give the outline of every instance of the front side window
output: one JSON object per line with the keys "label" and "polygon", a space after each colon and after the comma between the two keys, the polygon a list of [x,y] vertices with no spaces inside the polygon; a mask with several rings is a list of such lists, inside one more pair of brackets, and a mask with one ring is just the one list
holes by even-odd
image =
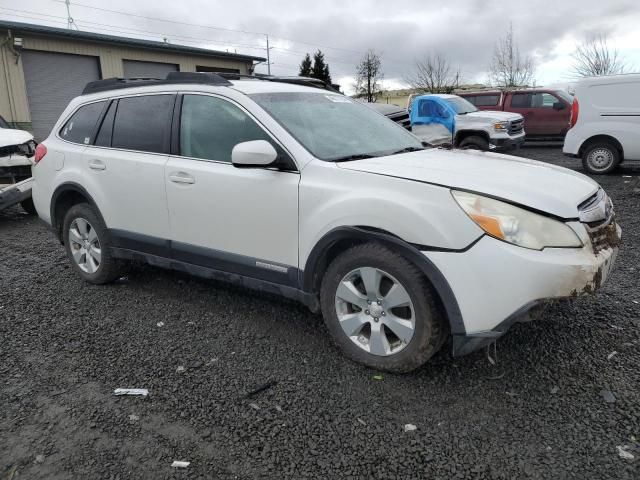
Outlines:
{"label": "front side window", "polygon": [[156,153],[168,153],[171,115],[173,109],[174,95],[146,95],[119,99],[113,125],[112,142],[112,147]]}
{"label": "front side window", "polygon": [[0,116],[0,128],[5,129],[6,129],[10,128],[8,124],[3,117]]}
{"label": "front side window", "polygon": [[452,107],[456,114],[465,114],[474,112],[478,110],[474,105],[465,99],[461,97],[449,97],[444,100]]}
{"label": "front side window", "polygon": [[182,104],[180,130],[180,152],[181,156],[226,162],[231,162],[231,154],[234,146],[243,142],[258,140],[265,140],[271,143],[281,155],[281,149],[259,125],[241,109],[228,101],[216,97],[201,95],[185,95]]}
{"label": "front side window", "polygon": [[253,94],[249,96],[295,138],[304,147],[317,158],[326,161],[341,161],[360,156],[373,157],[393,154],[402,150],[419,150],[423,149],[419,140],[396,123],[366,106],[345,96],[331,93],[305,91],[301,92],[285,92]]}
{"label": "front side window", "polygon": [[548,108],[552,108],[555,103],[559,102],[558,98],[548,93],[536,93],[534,96],[534,106],[537,107]]}
{"label": "front side window", "polygon": [[106,102],[102,101],[85,105],[79,108],[65,124],[59,134],[61,138],[70,142],[87,145],[92,144],[96,126]]}

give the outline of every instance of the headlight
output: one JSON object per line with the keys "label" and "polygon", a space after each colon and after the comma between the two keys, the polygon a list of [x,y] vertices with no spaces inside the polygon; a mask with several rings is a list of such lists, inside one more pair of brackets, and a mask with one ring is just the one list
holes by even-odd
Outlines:
{"label": "headlight", "polygon": [[498,122],[493,125],[495,131],[506,131],[508,128],[508,122]]}
{"label": "headlight", "polygon": [[507,203],[479,195],[461,191],[451,191],[455,200],[470,218],[489,235],[512,244],[527,248],[540,250],[546,247],[583,247],[582,243],[575,232],[565,223],[534,213]]}

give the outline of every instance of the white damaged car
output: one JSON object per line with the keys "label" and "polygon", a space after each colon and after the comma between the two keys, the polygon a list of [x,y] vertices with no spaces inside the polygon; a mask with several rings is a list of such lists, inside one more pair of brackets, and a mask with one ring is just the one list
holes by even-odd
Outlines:
{"label": "white damaged car", "polygon": [[477,151],[427,149],[407,130],[358,102],[331,92],[266,79],[226,78],[213,74],[171,73],[166,80],[127,81],[119,78],[92,83],[66,108],[49,137],[36,149],[33,194],[38,213],[60,240],[76,273],[88,283],[104,284],[120,277],[124,261],[133,259],[210,278],[220,279],[299,300],[322,314],[331,336],[348,357],[375,369],[402,372],[421,366],[453,336],[453,354],[462,356],[493,341],[540,303],[594,292],[606,281],[616,256],[621,233],[609,198],[596,182],[577,172],[536,161]]}
{"label": "white damaged car", "polygon": [[31,214],[36,214],[31,197],[32,181],[31,174],[32,158],[35,152],[36,144],[31,134],[26,131],[10,128],[6,121],[0,117],[0,211],[16,204],[20,203],[25,211]]}

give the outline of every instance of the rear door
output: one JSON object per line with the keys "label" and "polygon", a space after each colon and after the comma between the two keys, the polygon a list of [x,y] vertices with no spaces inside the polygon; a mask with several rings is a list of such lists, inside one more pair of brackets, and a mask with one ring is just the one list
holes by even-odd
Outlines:
{"label": "rear door", "polygon": [[164,171],[168,158],[170,139],[171,118],[175,99],[175,94],[156,94],[125,97],[112,100],[103,116],[95,141],[84,152],[84,172],[107,225],[112,231],[116,244],[123,248],[168,256],[167,240],[169,236],[169,227],[164,179]]}
{"label": "rear door", "polygon": [[[237,104],[223,97],[201,94],[185,94],[181,101],[179,124],[179,135],[173,148],[175,152],[167,163],[165,180],[171,226],[172,254],[177,260],[218,270],[292,286],[297,284],[298,248],[298,188],[300,176],[291,158],[279,143],[244,109]],[[237,168],[231,162],[231,151],[236,144],[254,140],[265,140],[271,143],[283,160],[292,166],[291,171],[265,168]]]}

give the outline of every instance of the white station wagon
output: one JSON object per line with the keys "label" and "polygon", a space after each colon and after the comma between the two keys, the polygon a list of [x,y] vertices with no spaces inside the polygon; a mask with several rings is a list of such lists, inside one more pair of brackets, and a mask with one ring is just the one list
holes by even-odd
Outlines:
{"label": "white station wagon", "polygon": [[594,291],[604,283],[615,259],[620,234],[609,198],[597,183],[579,173],[538,162],[473,151],[426,149],[411,133],[369,108],[335,92],[263,79],[174,72],[164,80],[111,79],[90,83],[64,112],[48,138],[36,148],[33,195],[36,210],[65,246],[71,264],[83,280],[101,285],[119,278],[124,261],[133,259],[210,278],[217,278],[296,299],[323,314],[329,333],[348,357],[376,369],[404,372],[424,364],[452,335],[454,355],[466,354],[492,342],[540,302]]}

